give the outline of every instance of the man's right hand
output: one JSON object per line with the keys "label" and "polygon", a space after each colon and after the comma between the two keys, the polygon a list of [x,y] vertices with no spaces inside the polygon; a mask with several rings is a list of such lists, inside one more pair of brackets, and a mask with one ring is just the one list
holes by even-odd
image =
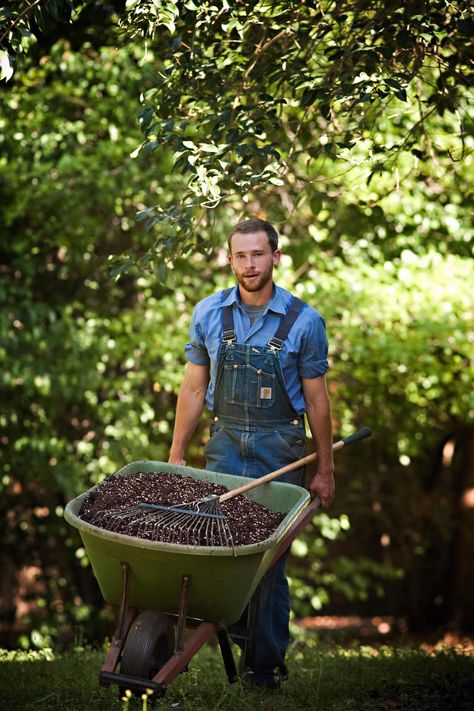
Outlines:
{"label": "man's right hand", "polygon": [[168,460],[170,464],[185,466],[186,462],[184,458],[186,448],[204,407],[206,393],[209,382],[209,366],[199,365],[189,362],[186,367],[185,374],[178,396],[174,431]]}
{"label": "man's right hand", "polygon": [[174,455],[171,451],[168,459],[168,463],[176,465],[184,466],[186,465],[186,461],[182,456],[176,455]]}

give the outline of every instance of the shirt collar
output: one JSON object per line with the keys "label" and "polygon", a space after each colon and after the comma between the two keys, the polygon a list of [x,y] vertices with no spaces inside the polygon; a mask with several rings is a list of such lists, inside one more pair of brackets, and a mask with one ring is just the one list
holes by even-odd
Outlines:
{"label": "shirt collar", "polygon": [[[269,310],[281,314],[285,314],[286,310],[280,288],[274,283],[273,293],[271,298],[267,305]],[[222,303],[222,306],[232,305],[234,303],[240,304],[241,301],[238,286],[237,284]]]}

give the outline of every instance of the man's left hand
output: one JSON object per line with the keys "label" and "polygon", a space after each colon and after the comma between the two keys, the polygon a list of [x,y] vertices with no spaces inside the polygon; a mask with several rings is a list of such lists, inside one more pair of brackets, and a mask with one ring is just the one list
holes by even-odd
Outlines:
{"label": "man's left hand", "polygon": [[319,471],[310,483],[309,487],[310,493],[314,496],[319,495],[323,507],[325,508],[329,507],[333,500],[335,491],[335,485],[333,472],[330,468],[328,471]]}

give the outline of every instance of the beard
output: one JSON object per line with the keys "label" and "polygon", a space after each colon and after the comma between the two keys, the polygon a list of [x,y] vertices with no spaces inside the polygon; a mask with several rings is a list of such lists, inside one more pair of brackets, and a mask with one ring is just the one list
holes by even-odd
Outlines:
{"label": "beard", "polygon": [[256,292],[262,290],[268,283],[272,281],[273,264],[267,269],[259,273],[257,277],[250,279],[243,274],[236,274],[236,277],[239,283],[245,291],[250,292]]}

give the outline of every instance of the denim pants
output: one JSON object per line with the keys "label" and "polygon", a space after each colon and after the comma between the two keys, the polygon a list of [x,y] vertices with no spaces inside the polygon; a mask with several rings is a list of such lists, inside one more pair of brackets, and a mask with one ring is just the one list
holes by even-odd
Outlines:
{"label": "denim pants", "polygon": [[[305,443],[304,426],[302,422],[264,428],[260,424],[258,430],[240,429],[234,426],[227,426],[224,418],[219,418],[211,424],[211,436],[206,446],[207,470],[256,478],[305,456]],[[278,670],[281,676],[286,676],[285,655],[289,641],[289,625],[290,603],[289,588],[285,573],[287,555],[283,555],[262,579],[259,613],[256,630],[254,667],[253,669],[255,680],[261,683],[270,682],[274,677],[275,670]],[[303,469],[284,474],[278,481],[303,485]]]}

